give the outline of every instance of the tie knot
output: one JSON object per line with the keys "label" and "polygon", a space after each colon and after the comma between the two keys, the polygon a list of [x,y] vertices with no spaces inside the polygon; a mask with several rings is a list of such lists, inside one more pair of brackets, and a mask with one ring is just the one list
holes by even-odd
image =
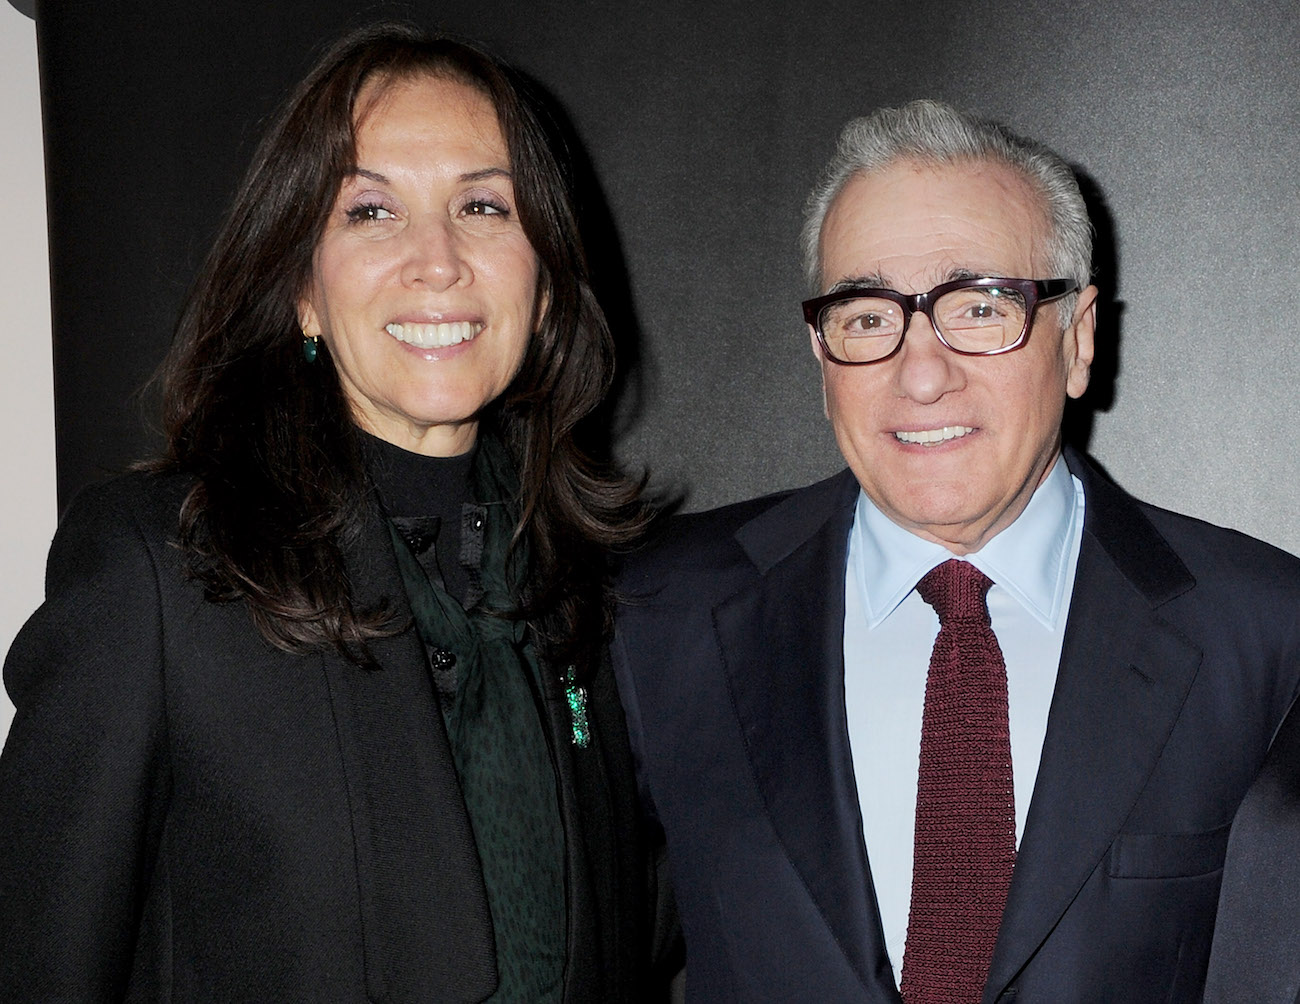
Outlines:
{"label": "tie knot", "polygon": [[987,624],[989,620],[985,598],[993,581],[968,562],[950,559],[935,567],[921,579],[916,588],[923,599],[936,610],[941,624],[960,619],[978,619]]}

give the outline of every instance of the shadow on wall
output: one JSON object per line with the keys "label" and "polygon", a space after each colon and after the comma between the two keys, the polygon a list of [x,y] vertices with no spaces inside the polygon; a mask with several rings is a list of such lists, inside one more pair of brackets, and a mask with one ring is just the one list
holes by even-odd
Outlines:
{"label": "shadow on wall", "polygon": [[588,152],[564,106],[545,84],[528,74],[515,70],[512,74],[523,90],[533,98],[555,147],[562,152],[570,177],[593,290],[605,313],[614,341],[616,368],[613,386],[604,404],[582,424],[580,443],[591,455],[602,460],[611,459],[616,442],[645,411],[643,332],[637,313],[624,249],[604,190]]}
{"label": "shadow on wall", "polygon": [[[646,417],[652,377],[646,370],[652,361],[645,351],[645,333],[637,311],[625,250],[609,202],[589,152],[563,103],[538,78],[514,69],[513,77],[534,100],[555,147],[562,152],[570,177],[593,291],[605,314],[614,343],[615,367],[612,385],[603,403],[580,424],[578,443],[589,456],[600,462],[616,464],[618,444]],[[685,501],[685,486],[657,478],[647,486],[653,508],[662,516],[679,510]],[[640,477],[642,472],[631,471],[633,477]]]}
{"label": "shadow on wall", "polygon": [[1072,164],[1094,228],[1093,281],[1099,291],[1097,303],[1096,348],[1088,389],[1081,399],[1067,401],[1063,424],[1063,441],[1087,453],[1097,413],[1106,413],[1113,407],[1120,368],[1120,346],[1124,304],[1117,299],[1120,258],[1113,218],[1104,195],[1094,179],[1076,165]]}

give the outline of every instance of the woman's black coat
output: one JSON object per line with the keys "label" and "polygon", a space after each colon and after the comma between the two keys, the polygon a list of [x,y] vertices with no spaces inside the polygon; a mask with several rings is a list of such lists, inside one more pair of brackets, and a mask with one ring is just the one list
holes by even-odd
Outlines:
{"label": "woman's black coat", "polygon": [[[413,629],[373,644],[380,670],[364,671],[332,651],[292,656],[266,643],[242,603],[212,603],[184,572],[184,554],[172,543],[187,482],[178,476],[129,475],[82,495],[64,519],[50,552],[46,600],[17,637],[3,674],[17,712],[0,765],[0,999],[7,1001],[194,1000],[479,1001],[496,987],[491,923],[476,852],[423,649]],[[649,883],[636,820],[630,755],[608,666],[587,686],[594,742],[584,750],[573,745],[568,706],[557,680],[544,696],[544,719],[559,784],[567,850],[568,940],[565,1001],[637,1000],[644,989]],[[405,609],[405,594],[378,508],[347,557],[354,595],[363,606],[384,597]]]}

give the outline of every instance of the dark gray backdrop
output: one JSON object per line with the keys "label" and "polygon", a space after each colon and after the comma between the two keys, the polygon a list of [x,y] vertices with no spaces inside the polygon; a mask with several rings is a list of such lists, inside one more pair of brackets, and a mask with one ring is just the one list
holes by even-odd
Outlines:
{"label": "dark gray backdrop", "polygon": [[345,0],[163,4],[139,0],[37,0],[51,239],[60,497],[157,446],[145,425],[152,399],[132,396],[164,352],[180,299],[269,112],[338,30],[376,16],[395,14],[480,41],[544,84],[572,124],[591,174],[583,192],[628,375],[620,400],[615,442],[622,458],[688,490],[691,509],[814,480],[838,467],[797,302],[804,295],[795,249],[802,200],[846,119],[878,105],[933,95],[999,118],[1059,149],[1086,177],[1102,239],[1103,332],[1097,385],[1071,427],[1122,484],[1153,501],[1242,528],[1300,553],[1292,399],[1299,374],[1300,298],[1293,264],[1300,241],[1300,6],[1289,0],[1236,3],[1086,0],[749,3],[479,2],[368,4]]}

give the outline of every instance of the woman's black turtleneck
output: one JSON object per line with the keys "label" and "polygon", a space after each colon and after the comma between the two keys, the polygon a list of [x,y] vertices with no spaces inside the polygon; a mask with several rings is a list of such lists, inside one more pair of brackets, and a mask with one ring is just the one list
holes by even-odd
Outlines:
{"label": "woman's black turtleneck", "polygon": [[[439,577],[446,591],[464,605],[472,605],[473,598],[469,596],[472,578],[464,560],[472,555],[475,565],[480,552],[478,547],[465,548],[462,531],[465,503],[472,501],[469,477],[474,451],[451,457],[428,456],[411,452],[362,431],[364,459],[386,514],[392,519],[428,572]],[[428,560],[428,551],[433,551],[433,562]]]}

